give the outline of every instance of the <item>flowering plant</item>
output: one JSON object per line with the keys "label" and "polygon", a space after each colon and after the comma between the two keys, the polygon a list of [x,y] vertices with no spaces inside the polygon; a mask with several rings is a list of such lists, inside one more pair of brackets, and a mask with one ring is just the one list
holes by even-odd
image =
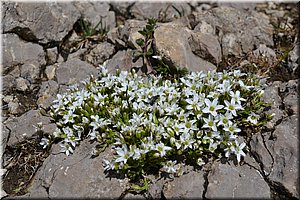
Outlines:
{"label": "flowering plant", "polygon": [[184,163],[201,166],[212,156],[218,158],[234,155],[239,163],[247,150],[245,142],[239,142],[243,127],[250,126],[261,126],[272,117],[261,111],[268,105],[260,100],[264,85],[262,79],[252,74],[245,74],[238,70],[230,72],[222,72],[210,71],[206,73],[202,72],[192,72],[178,79],[166,80],[159,76],[138,76],[135,72],[117,71],[116,75],[108,74],[105,65],[99,67],[100,77],[92,77],[84,83],[84,88],[71,88],[67,94],[58,95],[50,112],[51,117],[56,121],[57,128],[53,135],[43,139],[41,144],[46,146],[54,141],[59,141],[63,152],[70,155],[83,139],[88,138],[99,143],[93,153],[97,155],[106,147],[110,145],[115,153],[113,160],[104,160],[105,170],[115,170],[133,180],[143,177],[153,170],[157,170],[171,174],[178,175],[182,174],[181,167]]}

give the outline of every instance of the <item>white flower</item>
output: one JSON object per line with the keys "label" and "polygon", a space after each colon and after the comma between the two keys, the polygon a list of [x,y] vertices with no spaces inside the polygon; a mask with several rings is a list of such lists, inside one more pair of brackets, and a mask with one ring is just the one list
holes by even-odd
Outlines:
{"label": "white flower", "polygon": [[162,157],[166,155],[166,151],[168,151],[172,149],[171,147],[165,146],[165,144],[160,142],[161,143],[159,143],[155,145],[155,150],[159,151],[161,157]]}
{"label": "white flower", "polygon": [[235,154],[237,158],[238,163],[240,162],[241,156],[245,157],[246,155],[243,151],[243,150],[246,145],[243,141],[240,145],[239,145],[237,141],[235,141],[236,144],[234,149],[233,151]]}
{"label": "white flower", "polygon": [[241,101],[246,101],[246,99],[240,97],[240,92],[238,89],[235,93],[232,91],[230,91],[230,96],[234,99],[236,103],[240,105],[241,103]]}
{"label": "white flower", "polygon": [[129,152],[127,147],[124,143],[122,146],[122,148],[118,147],[117,146],[116,151],[118,155],[117,154],[117,159],[115,161],[116,163],[123,162],[125,164],[126,164],[128,159],[133,155],[133,152]]}
{"label": "white flower", "polygon": [[258,121],[259,115],[255,114],[256,113],[251,112],[247,119],[247,121],[255,125],[256,125]]}
{"label": "white flower", "polygon": [[187,99],[186,101],[188,104],[186,108],[186,109],[191,110],[200,110],[203,104],[203,101],[199,101],[200,98],[198,94],[194,94],[192,98]]}
{"label": "white flower", "polygon": [[237,116],[236,110],[241,110],[243,109],[240,104],[236,104],[235,100],[233,99],[235,98],[231,98],[231,102],[230,103],[226,100],[224,100],[225,105],[226,105],[225,109],[229,111],[235,116]]}
{"label": "white flower", "polygon": [[177,167],[175,166],[176,164],[176,160],[174,161],[167,161],[163,167],[162,170],[168,173],[176,173],[177,171]]}
{"label": "white flower", "polygon": [[40,144],[41,146],[42,144],[43,148],[44,150],[49,144],[49,139],[45,138],[42,138]]}
{"label": "white flower", "polygon": [[221,105],[218,105],[218,101],[219,100],[215,99],[211,102],[209,99],[205,99],[205,103],[207,107],[203,109],[204,114],[205,113],[209,113],[213,115],[214,116],[218,115],[217,114],[217,110],[221,109],[225,106]]}
{"label": "white flower", "polygon": [[219,114],[217,119],[219,120],[219,121],[217,125],[217,126],[224,125],[222,126],[227,125],[232,121],[229,120],[234,118],[233,117],[230,111],[229,113],[228,110],[225,114],[225,115],[220,114],[220,116]]}
{"label": "white flower", "polygon": [[233,134],[233,133],[240,132],[241,132],[241,129],[240,129],[236,126],[237,125],[231,122],[229,123],[228,124],[224,126],[223,130]]}
{"label": "white flower", "polygon": [[60,147],[62,147],[61,152],[65,152],[68,157],[70,153],[73,153],[73,149],[72,148],[69,144],[65,143],[64,144],[60,144]]}
{"label": "white flower", "polygon": [[217,128],[216,123],[219,121],[216,119],[214,119],[212,115],[208,115],[210,116],[207,118],[203,118],[203,119],[205,123],[202,127],[205,128],[210,128],[214,131],[217,131]]}

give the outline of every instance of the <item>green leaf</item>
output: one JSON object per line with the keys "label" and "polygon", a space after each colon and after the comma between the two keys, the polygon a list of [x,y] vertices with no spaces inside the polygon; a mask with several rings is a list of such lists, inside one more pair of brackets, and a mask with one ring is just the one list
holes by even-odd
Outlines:
{"label": "green leaf", "polygon": [[139,46],[143,47],[141,46],[144,46],[144,39],[140,38],[136,40],[136,42]]}
{"label": "green leaf", "polygon": [[148,35],[146,34],[148,33],[144,30],[140,31],[137,32],[141,34],[144,36]]}

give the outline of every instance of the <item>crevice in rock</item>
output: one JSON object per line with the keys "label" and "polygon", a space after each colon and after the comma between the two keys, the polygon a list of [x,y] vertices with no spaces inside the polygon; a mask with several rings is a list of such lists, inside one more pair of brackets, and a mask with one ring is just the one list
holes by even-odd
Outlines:
{"label": "crevice in rock", "polygon": [[204,190],[203,188],[202,198],[204,199],[204,200],[209,198],[206,198],[206,195],[205,197],[208,187],[209,184],[208,177],[210,170],[207,170],[203,175],[203,177],[205,181],[203,185]]}
{"label": "crevice in rock", "polygon": [[[267,177],[268,177],[273,170],[274,164],[274,158],[271,152],[267,146],[266,141],[266,140],[263,134],[260,134],[263,140],[263,144],[265,148],[270,156],[272,161],[271,165],[271,169],[269,173],[264,175]],[[263,171],[264,173],[266,172],[264,171]]]}
{"label": "crevice in rock", "polygon": [[[257,163],[259,164],[260,168],[260,169],[257,168],[248,163],[245,162],[245,164],[257,170],[261,174],[263,178],[270,188],[272,200],[273,199],[277,200],[282,199],[298,199],[292,195],[281,183],[274,181],[270,180],[269,177],[270,174],[273,170],[274,163],[275,161],[273,156],[268,148],[266,144],[265,138],[261,133],[261,138],[262,136],[264,146],[268,152],[271,157],[272,161],[270,172],[267,175],[264,169],[264,165],[259,155],[251,150],[251,146],[249,144],[248,146],[250,149],[250,153]],[[275,132],[275,127],[274,130]]]}

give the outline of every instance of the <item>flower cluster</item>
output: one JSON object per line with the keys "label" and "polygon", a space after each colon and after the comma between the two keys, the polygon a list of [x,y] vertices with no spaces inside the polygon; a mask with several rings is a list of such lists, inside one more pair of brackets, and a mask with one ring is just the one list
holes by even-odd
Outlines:
{"label": "flower cluster", "polygon": [[165,80],[160,76],[155,77],[139,76],[134,72],[117,71],[116,75],[108,74],[105,65],[99,67],[100,77],[92,77],[84,83],[84,88],[73,88],[63,95],[58,95],[50,112],[51,116],[56,122],[57,128],[52,137],[42,140],[42,145],[46,145],[54,140],[60,140],[62,151],[69,155],[82,140],[86,138],[97,141],[101,144],[111,145],[115,152],[114,160],[104,160],[105,170],[116,170],[124,173],[131,177],[141,176],[151,170],[156,169],[173,174],[179,173],[181,163],[186,162],[202,166],[206,158],[213,155],[219,157],[235,155],[239,163],[247,148],[244,142],[238,142],[238,137],[243,126],[260,126],[265,119],[264,114],[261,110],[266,104],[260,101],[264,86],[261,79],[251,74],[245,74],[238,70],[231,72],[192,72],[179,79]]}

